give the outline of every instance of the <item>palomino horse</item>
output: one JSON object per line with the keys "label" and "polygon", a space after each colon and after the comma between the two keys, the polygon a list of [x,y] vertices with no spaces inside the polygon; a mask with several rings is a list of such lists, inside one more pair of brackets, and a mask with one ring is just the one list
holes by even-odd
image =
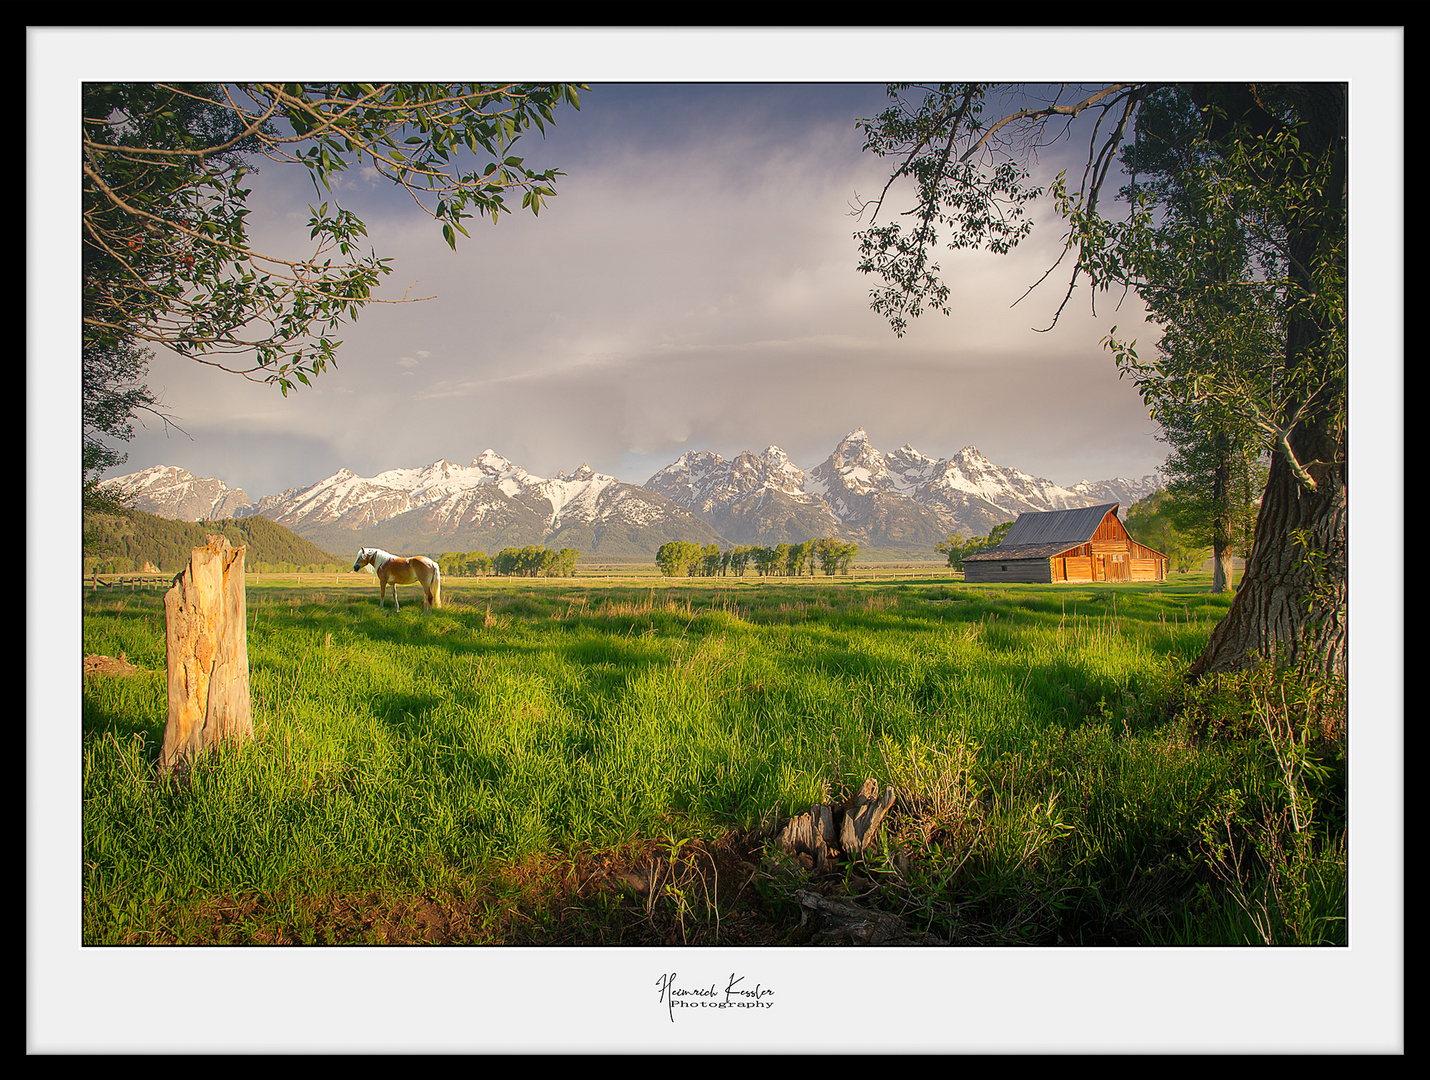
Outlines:
{"label": "palomino horse", "polygon": [[389,584],[393,585],[394,609],[400,611],[396,585],[420,583],[424,593],[424,613],[434,606],[440,607],[440,569],[432,559],[422,556],[408,558],[395,556],[383,550],[375,548],[360,548],[353,567],[354,573],[366,566],[372,566],[381,586],[380,607],[385,604],[386,591]]}

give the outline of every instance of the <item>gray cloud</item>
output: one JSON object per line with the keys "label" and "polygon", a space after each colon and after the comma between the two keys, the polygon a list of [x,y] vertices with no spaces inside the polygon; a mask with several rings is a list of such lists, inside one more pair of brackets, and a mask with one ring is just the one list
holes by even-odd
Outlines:
{"label": "gray cloud", "polygon": [[[374,305],[344,331],[338,367],[286,398],[178,360],[161,365],[166,398],[196,442],[136,438],[125,471],[159,462],[192,468],[250,489],[277,477],[282,487],[313,482],[342,465],[364,474],[438,459],[467,460],[489,446],[543,476],[584,463],[638,484],[685,449],[710,449],[728,455],[778,442],[801,464],[816,465],[851,428],[863,426],[887,450],[909,441],[927,454],[946,455],[972,442],[995,460],[1062,482],[1151,471],[1164,457],[1140,404],[1098,344],[1111,320],[1090,318],[1081,299],[1050,335],[1032,331],[1049,320],[1064,283],[1055,281],[1016,308],[1011,305],[1056,257],[1057,233],[1045,223],[1013,257],[944,252],[941,262],[954,291],[951,318],[926,314],[899,340],[868,307],[869,282],[856,272],[851,201],[883,183],[886,164],[863,154],[853,119],[883,106],[879,86],[597,87],[529,153],[568,172],[541,218],[513,213],[495,226],[478,222],[452,253],[430,221],[356,171],[336,195],[368,221],[373,246],[397,267],[379,296],[435,296],[420,303]],[[303,174],[270,166],[255,182],[255,233],[277,251],[301,244],[309,192]],[[224,430],[223,451],[198,445],[199,433]],[[1123,311],[1117,321],[1124,330],[1140,313]]]}

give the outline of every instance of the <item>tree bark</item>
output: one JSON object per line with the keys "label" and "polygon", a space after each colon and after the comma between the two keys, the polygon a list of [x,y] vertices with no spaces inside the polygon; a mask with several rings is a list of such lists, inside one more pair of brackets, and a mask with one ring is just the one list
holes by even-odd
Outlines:
{"label": "tree bark", "polygon": [[[1290,402],[1292,416],[1301,408],[1301,418],[1273,457],[1249,560],[1234,602],[1191,671],[1192,676],[1251,667],[1258,658],[1311,674],[1343,679],[1347,663],[1347,438],[1344,408],[1344,323],[1328,322],[1303,300],[1315,296],[1318,284],[1309,267],[1338,265],[1343,273],[1346,225],[1348,88],[1339,82],[1295,86],[1299,161],[1323,166],[1316,195],[1291,199],[1286,222],[1288,271],[1301,299],[1287,317],[1285,385],[1299,387],[1304,400]],[[1256,86],[1203,87],[1204,98],[1220,100],[1231,123],[1243,123],[1255,133],[1275,133],[1282,119],[1264,109]],[[1294,187],[1307,181],[1300,176],[1266,177],[1267,184]],[[1310,482],[1300,476],[1284,449],[1293,453]]]}
{"label": "tree bark", "polygon": [[1232,590],[1233,570],[1233,555],[1230,547],[1223,541],[1219,540],[1213,546],[1213,581],[1211,590],[1212,594],[1221,594]]}
{"label": "tree bark", "polygon": [[[1290,406],[1307,406],[1286,443],[1315,487],[1300,478],[1285,451],[1275,452],[1257,523],[1252,552],[1229,614],[1213,631],[1208,647],[1190,671],[1193,676],[1249,668],[1258,658],[1307,673],[1342,678],[1347,670],[1348,527],[1347,431],[1344,413],[1343,356],[1333,354],[1343,339],[1343,325],[1323,325],[1304,302],[1289,313],[1286,334],[1286,385],[1301,385],[1305,399]],[[1286,223],[1290,275],[1305,297],[1314,296],[1317,285],[1306,269],[1343,255],[1346,224],[1346,138],[1348,99],[1344,84],[1314,84],[1296,88],[1300,147],[1306,160],[1325,162],[1318,198],[1296,201]],[[1229,114],[1271,131],[1280,121],[1262,111],[1254,92],[1240,86],[1223,91]]]}
{"label": "tree bark", "polygon": [[1217,438],[1218,456],[1213,478],[1212,504],[1214,508],[1212,525],[1213,555],[1213,577],[1212,594],[1220,594],[1230,589],[1231,554],[1229,541],[1230,529],[1230,468],[1231,437],[1224,434]]}
{"label": "tree bark", "polygon": [[246,602],[243,577],[245,546],[232,550],[224,537],[211,535],[207,546],[193,549],[189,564],[165,596],[168,716],[159,764],[162,773],[189,766],[200,754],[222,741],[252,738],[252,723],[246,633]]}
{"label": "tree bark", "polygon": [[1190,671],[1193,676],[1249,668],[1258,657],[1274,664],[1341,678],[1346,674],[1348,639],[1346,612],[1348,582],[1346,565],[1347,491],[1343,468],[1339,479],[1323,477],[1316,492],[1307,492],[1280,456],[1273,463],[1258,519],[1252,553],[1229,613],[1214,629],[1206,650]]}

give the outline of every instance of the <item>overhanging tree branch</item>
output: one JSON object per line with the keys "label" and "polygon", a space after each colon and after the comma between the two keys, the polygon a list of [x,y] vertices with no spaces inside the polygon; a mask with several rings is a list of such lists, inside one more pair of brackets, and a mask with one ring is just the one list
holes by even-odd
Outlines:
{"label": "overhanging tree branch", "polygon": [[249,84],[214,86],[183,84],[86,84],[82,152],[86,332],[114,341],[121,335],[160,344],[191,357],[251,351],[255,362],[246,372],[287,391],[336,360],[331,331],[370,303],[411,303],[424,297],[378,298],[373,291],[391,267],[373,252],[360,253],[366,227],[350,212],[328,201],[311,210],[312,253],[299,259],[253,250],[247,233],[244,177],[253,158],[306,167],[317,191],[330,191],[332,176],[359,162],[404,188],[453,248],[473,212],[497,219],[508,210],[504,195],[521,190],[523,207],[538,215],[561,173],[531,169],[510,151],[524,133],[544,130],[558,104],[579,107],[578,86],[533,84]]}

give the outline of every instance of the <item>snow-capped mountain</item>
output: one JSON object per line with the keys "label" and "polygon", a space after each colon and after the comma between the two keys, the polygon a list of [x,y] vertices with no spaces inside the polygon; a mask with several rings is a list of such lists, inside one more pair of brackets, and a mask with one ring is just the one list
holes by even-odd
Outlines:
{"label": "snow-capped mountain", "polygon": [[1110,502],[1119,502],[1123,518],[1131,506],[1164,486],[1165,482],[1155,474],[1150,474],[1139,479],[1118,478],[1095,482],[1083,480],[1069,489],[1080,497],[1090,500],[1084,505],[1093,505]]}
{"label": "snow-capped mountain", "polygon": [[1069,489],[1011,468],[997,466],[971,445],[947,459],[931,459],[907,444],[887,456],[875,448],[862,428],[851,432],[823,463],[806,472],[793,464],[781,448],[769,447],[762,458],[746,451],[730,462],[708,451],[688,453],[655,475],[646,485],[703,518],[732,541],[764,537],[758,542],[797,541],[821,534],[816,526],[821,522],[841,536],[880,548],[930,550],[949,533],[980,535],[1026,511],[1060,509],[1116,501],[1126,508],[1158,487],[1156,476],[1081,484]]}
{"label": "snow-capped mountain", "polygon": [[197,477],[183,469],[170,466],[154,466],[135,473],[102,481],[100,488],[117,495],[138,510],[167,519],[192,522],[230,518],[239,514],[252,502],[242,489],[230,489],[219,479]]}
{"label": "snow-capped mountain", "polygon": [[690,452],[661,470],[646,483],[645,490],[661,495],[698,516],[729,541],[736,544],[797,542],[838,532],[839,523],[819,496],[806,490],[806,472],[793,464],[781,448],[771,445],[761,457],[747,450],[730,462],[710,451]]}
{"label": "snow-capped mountain", "polygon": [[1024,511],[1058,509],[1117,501],[1125,509],[1159,487],[1156,476],[1063,486],[993,463],[970,445],[947,459],[929,458],[907,444],[886,456],[861,428],[850,433],[821,464],[807,470],[795,465],[778,445],[759,454],[747,450],[729,461],[710,451],[689,451],[638,488],[583,465],[573,473],[538,478],[488,448],[466,467],[442,459],[424,467],[392,469],[367,478],[344,469],[316,483],[250,502],[244,493],[171,467],[157,467],[104,482],[134,497],[134,506],[160,516],[191,520],[262,515],[335,554],[373,544],[408,553],[484,550],[532,544],[575,547],[587,558],[645,559],[668,541],[769,545],[833,536],[858,542],[864,549],[928,559],[948,533],[981,536]]}
{"label": "snow-capped mountain", "polygon": [[523,494],[535,478],[489,449],[465,467],[441,459],[425,467],[389,469],[372,477],[361,477],[346,468],[306,488],[294,488],[256,501],[246,513],[259,514],[294,530],[339,524],[349,529],[368,528],[414,510],[431,507],[442,517],[480,523],[504,501]]}
{"label": "snow-capped mountain", "polygon": [[442,460],[421,468],[393,469],[365,479],[345,469],[306,488],[296,488],[260,500],[244,510],[243,515],[260,514],[331,550],[375,545],[443,551],[488,550],[524,545],[573,546],[591,555],[653,554],[660,544],[676,538],[718,543],[719,538],[692,514],[641,489],[583,465],[573,473],[550,478],[537,477],[488,448],[467,467]]}

